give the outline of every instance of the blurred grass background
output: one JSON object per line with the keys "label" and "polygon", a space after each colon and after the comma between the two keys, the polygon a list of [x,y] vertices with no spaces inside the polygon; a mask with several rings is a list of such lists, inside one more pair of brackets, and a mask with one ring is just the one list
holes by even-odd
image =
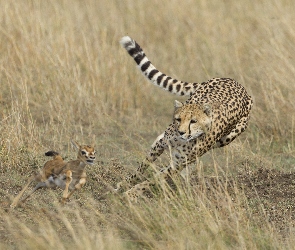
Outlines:
{"label": "blurred grass background", "polygon": [[[249,128],[228,147],[208,153],[200,159],[204,170],[208,175],[216,175],[216,169],[227,174],[232,174],[247,161],[252,167],[261,166],[289,172],[294,171],[295,161],[294,143],[295,49],[295,2],[290,0],[248,1],[187,0],[183,1],[108,1],[104,0],[68,1],[17,1],[0,1],[0,100],[1,106],[0,141],[1,201],[2,199],[0,238],[4,248],[33,249],[69,248],[74,245],[82,249],[92,248],[111,249],[127,248],[188,249],[206,248],[223,249],[232,248],[273,249],[281,245],[280,237],[264,217],[260,217],[263,227],[257,227],[249,209],[241,200],[241,206],[225,199],[220,211],[215,208],[216,204],[205,195],[194,190],[191,194],[183,188],[184,195],[172,200],[165,196],[155,201],[149,201],[144,205],[129,205],[115,197],[103,203],[95,198],[104,191],[96,174],[106,172],[115,179],[121,179],[112,170],[114,160],[120,163],[128,171],[134,170],[154,140],[171,121],[174,99],[181,99],[153,86],[143,78],[133,61],[119,44],[120,37],[128,34],[139,43],[155,66],[161,71],[178,79],[193,82],[202,82],[214,77],[231,77],[244,85],[254,101]],[[60,194],[46,191],[36,194],[37,200],[31,199],[27,208],[11,212],[5,209],[10,200],[18,193],[29,175],[45,163],[44,152],[51,149],[61,152],[67,159],[76,157],[69,143],[72,138],[84,144],[95,141],[99,160],[97,166],[89,170],[89,181],[81,192],[74,197],[82,202],[62,209],[56,200]],[[286,249],[292,246],[292,237],[286,236],[284,240]],[[214,194],[224,198],[227,194],[223,189]],[[39,208],[54,211],[54,215],[45,214]],[[59,232],[59,228],[67,237],[63,238]],[[232,219],[227,220],[229,213]]]}

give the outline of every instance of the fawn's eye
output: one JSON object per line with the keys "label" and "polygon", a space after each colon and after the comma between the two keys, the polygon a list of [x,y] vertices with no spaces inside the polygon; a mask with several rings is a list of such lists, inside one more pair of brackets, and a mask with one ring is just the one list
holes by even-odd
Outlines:
{"label": "fawn's eye", "polygon": [[86,151],[82,150],[81,153],[82,155],[86,155]]}

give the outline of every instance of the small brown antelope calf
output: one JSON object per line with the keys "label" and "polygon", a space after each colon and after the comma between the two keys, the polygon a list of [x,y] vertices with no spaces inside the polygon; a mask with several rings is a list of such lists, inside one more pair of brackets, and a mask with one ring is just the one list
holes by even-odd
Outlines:
{"label": "small brown antelope calf", "polygon": [[95,150],[93,146],[84,145],[80,145],[76,142],[72,141],[72,143],[78,151],[77,160],[72,160],[67,162],[63,160],[59,153],[53,151],[49,151],[44,154],[47,156],[51,156],[54,158],[46,162],[40,173],[34,175],[30,177],[27,183],[20,193],[17,195],[10,206],[13,208],[16,207],[19,201],[23,194],[29,186],[33,181],[37,181],[38,183],[35,187],[26,197],[21,200],[22,203],[26,201],[35,191],[41,188],[54,188],[59,187],[64,190],[62,200],[63,204],[76,190],[81,189],[86,182],[86,173],[85,169],[86,165],[93,165],[95,160]]}

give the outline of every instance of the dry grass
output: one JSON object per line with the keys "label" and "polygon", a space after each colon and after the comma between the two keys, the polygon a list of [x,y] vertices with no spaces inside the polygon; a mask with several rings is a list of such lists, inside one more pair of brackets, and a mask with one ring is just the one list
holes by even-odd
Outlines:
{"label": "dry grass", "polygon": [[[0,101],[1,105],[0,146],[0,194],[1,200],[0,249],[68,249],[73,246],[79,249],[207,249],[262,249],[293,248],[293,234],[295,198],[291,196],[275,206],[280,212],[281,223],[271,219],[269,213],[273,196],[260,195],[259,190],[267,190],[267,186],[281,188],[275,177],[294,172],[295,163],[294,132],[295,87],[294,83],[295,63],[295,4],[292,0],[248,2],[244,1],[169,1],[100,1],[17,1],[1,1],[0,16]],[[177,191],[172,195],[167,187],[158,187],[153,198],[145,200],[139,204],[129,204],[119,196],[106,196],[104,200],[97,199],[106,189],[105,182],[112,185],[127,172],[135,168],[157,135],[161,134],[170,121],[175,97],[149,84],[136,69],[134,63],[120,46],[118,40],[125,35],[130,35],[144,48],[148,56],[160,70],[181,80],[199,82],[215,77],[231,77],[243,84],[255,100],[249,129],[228,147],[209,153],[203,157],[190,185],[176,181]],[[75,195],[68,205],[61,208],[57,200],[58,192],[39,192],[25,207],[11,211],[7,208],[11,200],[19,191],[29,175],[44,164],[44,151],[51,149],[59,151],[67,158],[74,158],[70,145],[71,138],[87,143],[95,140],[98,153],[99,163],[89,171],[88,182],[83,190]],[[263,168],[265,182],[255,179],[257,168]],[[287,189],[293,189],[293,178],[288,180]],[[277,197],[287,194],[282,190],[278,190]],[[254,177],[248,183],[245,176]],[[282,183],[287,179],[279,178]]]}

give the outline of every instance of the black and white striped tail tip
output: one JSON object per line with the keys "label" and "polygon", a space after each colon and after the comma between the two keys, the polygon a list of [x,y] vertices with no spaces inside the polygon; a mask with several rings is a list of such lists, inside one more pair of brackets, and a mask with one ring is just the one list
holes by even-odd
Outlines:
{"label": "black and white striped tail tip", "polygon": [[120,43],[122,46],[123,47],[128,50],[128,49],[136,47],[135,46],[135,41],[131,38],[129,36],[125,36],[121,38]]}

